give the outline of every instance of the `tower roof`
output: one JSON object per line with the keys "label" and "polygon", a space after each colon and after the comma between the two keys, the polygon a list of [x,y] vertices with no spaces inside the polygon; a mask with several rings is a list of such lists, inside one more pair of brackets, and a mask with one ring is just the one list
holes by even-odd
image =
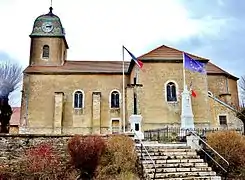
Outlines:
{"label": "tower roof", "polygon": [[61,37],[65,37],[65,34],[64,29],[62,26],[62,24],[59,17],[56,15],[52,13],[53,9],[51,6],[49,9],[49,13],[42,15],[41,15],[38,17],[36,19],[34,23],[32,32],[30,36],[32,37],[35,36],[48,36]]}

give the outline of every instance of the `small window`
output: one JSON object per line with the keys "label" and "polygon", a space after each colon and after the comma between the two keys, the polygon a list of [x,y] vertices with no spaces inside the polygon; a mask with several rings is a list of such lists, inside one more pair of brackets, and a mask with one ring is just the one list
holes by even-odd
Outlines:
{"label": "small window", "polygon": [[79,108],[80,109],[84,107],[83,102],[84,102],[83,99],[84,98],[83,93],[82,91],[77,91],[74,93],[74,97],[72,98],[74,98],[73,103],[74,101],[74,108]]}
{"label": "small window", "polygon": [[110,100],[110,104],[111,108],[119,108],[119,98],[120,100],[119,96],[119,92],[117,91],[112,91],[111,93]]}
{"label": "small window", "polygon": [[225,115],[220,115],[219,117],[219,121],[220,125],[227,125],[227,116]]}
{"label": "small window", "polygon": [[48,45],[44,45],[43,48],[42,58],[47,58],[45,59],[49,58],[49,46]]}
{"label": "small window", "polygon": [[171,82],[170,81],[167,85],[166,89],[167,91],[167,100],[168,102],[172,102],[177,101],[177,98],[176,93],[177,95],[176,91],[176,87],[175,83]]}

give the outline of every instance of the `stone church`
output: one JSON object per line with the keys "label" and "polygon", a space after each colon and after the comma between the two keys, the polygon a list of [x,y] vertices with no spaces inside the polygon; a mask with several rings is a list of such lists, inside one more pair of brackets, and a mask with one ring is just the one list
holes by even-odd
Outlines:
{"label": "stone church", "polygon": [[[32,31],[30,35],[31,40],[29,65],[24,71],[21,113],[21,118],[20,133],[51,134],[64,134],[115,133],[122,132],[124,128],[129,131],[129,117],[135,113],[142,116],[142,130],[147,130],[168,127],[180,127],[181,107],[181,93],[183,90],[183,64],[182,51],[163,45],[138,57],[144,64],[142,70],[137,71],[137,67],[134,61],[124,63],[124,86],[123,82],[122,61],[71,61],[67,60],[68,45],[60,18],[54,14],[51,6],[49,13],[37,17],[34,23]],[[242,123],[235,116],[234,109],[239,106],[237,83],[238,78],[218,67],[208,59],[187,53],[190,57],[201,62],[205,63],[206,74],[202,74],[186,70],[186,83],[189,87],[190,83],[198,96],[191,98],[195,127],[200,128],[234,128],[241,127]],[[125,95],[123,99],[123,91]]]}

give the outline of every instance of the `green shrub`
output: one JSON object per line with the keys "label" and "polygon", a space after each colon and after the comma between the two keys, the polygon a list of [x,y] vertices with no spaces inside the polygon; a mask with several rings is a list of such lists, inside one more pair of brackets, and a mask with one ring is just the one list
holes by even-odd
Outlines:
{"label": "green shrub", "polygon": [[[208,133],[207,137],[207,141],[210,146],[214,149],[230,163],[229,167],[229,171],[231,175],[240,175],[244,174],[242,173],[245,169],[245,155],[244,157],[245,151],[245,140],[243,136],[234,131],[218,131],[220,132]],[[220,164],[227,169],[228,169],[228,168],[225,162],[220,158],[216,155],[214,156],[215,160]],[[217,169],[222,174],[224,174],[224,171]]]}
{"label": "green shrub", "polygon": [[[106,142],[106,148],[101,158],[100,166],[98,170],[97,179],[120,179],[123,177],[132,177],[135,175],[136,171],[136,167],[137,155],[135,151],[135,147],[134,143],[132,139],[125,135],[111,135]],[[132,179],[136,179],[135,177]]]}

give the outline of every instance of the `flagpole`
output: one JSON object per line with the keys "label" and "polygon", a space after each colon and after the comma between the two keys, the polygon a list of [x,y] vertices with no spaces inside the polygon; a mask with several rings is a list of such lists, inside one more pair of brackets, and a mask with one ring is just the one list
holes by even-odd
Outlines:
{"label": "flagpole", "polygon": [[186,85],[185,72],[185,61],[184,52],[182,52],[183,62],[183,91],[185,89]]}
{"label": "flagpole", "polygon": [[124,72],[125,70],[124,65],[125,67],[124,62],[124,46],[122,46],[122,61],[123,59],[122,68],[122,72],[123,76],[122,79],[123,77],[122,81],[123,85],[122,86],[123,90],[122,91],[123,96],[122,101],[123,101],[122,104],[123,108],[122,106],[123,110],[122,114],[123,116],[123,133],[125,133],[125,123],[126,125],[125,120],[125,72]]}

